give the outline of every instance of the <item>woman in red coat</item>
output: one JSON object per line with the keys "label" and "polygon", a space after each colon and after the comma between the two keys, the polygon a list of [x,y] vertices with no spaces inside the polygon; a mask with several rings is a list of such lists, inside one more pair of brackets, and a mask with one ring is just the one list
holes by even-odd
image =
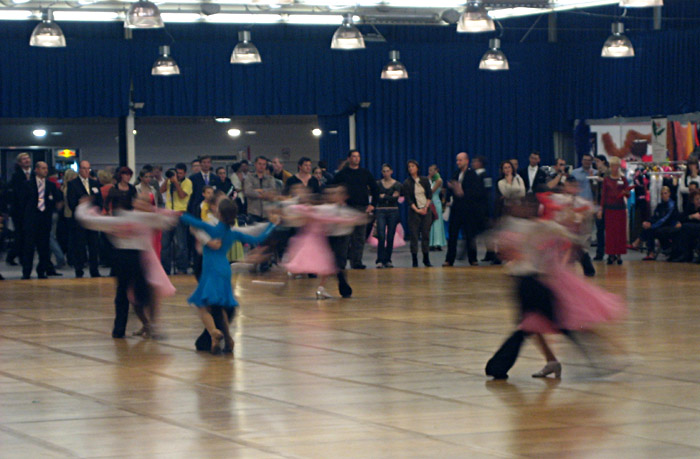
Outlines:
{"label": "woman in red coat", "polygon": [[609,159],[610,167],[610,174],[604,178],[602,186],[601,203],[602,209],[599,213],[599,219],[603,215],[605,222],[605,253],[608,255],[607,264],[613,264],[616,260],[618,264],[622,264],[621,254],[626,254],[627,236],[627,214],[625,198],[630,195],[630,190],[626,179],[621,172],[621,160],[617,157],[613,157]]}

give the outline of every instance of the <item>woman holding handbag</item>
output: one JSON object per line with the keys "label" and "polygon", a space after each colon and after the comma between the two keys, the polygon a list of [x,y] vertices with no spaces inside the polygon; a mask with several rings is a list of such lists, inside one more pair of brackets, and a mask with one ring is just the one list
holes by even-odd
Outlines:
{"label": "woman holding handbag", "polygon": [[430,182],[427,177],[419,176],[419,165],[417,161],[413,160],[408,160],[407,167],[409,176],[403,184],[402,193],[409,207],[408,223],[410,235],[410,248],[412,255],[412,267],[418,267],[418,258],[417,253],[419,236],[421,239],[421,245],[423,256],[423,264],[427,267],[431,266],[429,258],[430,230],[433,220],[433,213],[430,207],[432,195]]}

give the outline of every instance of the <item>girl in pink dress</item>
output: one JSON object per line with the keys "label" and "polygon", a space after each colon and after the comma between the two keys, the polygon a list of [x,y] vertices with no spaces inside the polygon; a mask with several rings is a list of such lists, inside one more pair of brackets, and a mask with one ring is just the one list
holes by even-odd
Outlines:
{"label": "girl in pink dress", "polygon": [[[319,278],[319,284],[316,293],[317,299],[332,298],[325,289],[325,283],[329,275],[335,274],[338,270],[334,255],[328,242],[328,235],[334,226],[354,226],[365,220],[364,215],[339,215],[326,205],[322,206],[316,206],[309,204],[295,204],[286,208],[284,218],[286,226],[300,226],[299,232],[291,238],[282,262],[283,267],[291,274],[316,274]],[[305,199],[302,193],[299,198],[302,203]]]}

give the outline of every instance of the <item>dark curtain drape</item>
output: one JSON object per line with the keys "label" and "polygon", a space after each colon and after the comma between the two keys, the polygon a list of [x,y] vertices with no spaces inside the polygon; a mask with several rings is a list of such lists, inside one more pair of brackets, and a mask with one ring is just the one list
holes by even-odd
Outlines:
{"label": "dark curtain drape", "polygon": [[36,117],[70,118],[77,117],[117,117],[128,113],[129,85],[128,47],[126,41],[114,39],[69,40],[67,48],[51,49],[28,46],[29,35],[21,39],[0,39],[0,117]]}
{"label": "dark curtain drape", "polygon": [[348,115],[326,115],[318,117],[319,122],[319,126],[322,131],[322,135],[319,140],[320,146],[320,158],[327,162],[328,170],[332,173],[337,167],[340,161],[346,159],[349,148],[349,119]]}
{"label": "dark curtain drape", "polygon": [[[398,179],[404,179],[406,159],[418,159],[424,172],[435,162],[446,176],[452,173],[455,154],[462,151],[487,157],[489,173],[495,174],[499,161],[516,156],[522,163],[531,151],[540,150],[544,164],[553,160],[553,131],[572,131],[574,119],[683,113],[700,110],[700,59],[697,52],[700,41],[700,29],[684,29],[644,32],[638,29],[628,33],[637,51],[634,59],[601,59],[600,50],[608,32],[601,32],[599,39],[565,40],[555,44],[547,43],[537,29],[521,44],[515,38],[516,27],[505,34],[502,48],[511,63],[509,72],[487,72],[476,69],[489,37],[460,34],[441,27],[379,27],[389,43],[368,43],[366,50],[346,52],[328,49],[334,27],[254,26],[252,39],[262,53],[263,65],[235,66],[228,63],[240,26],[207,25],[167,25],[176,40],[170,48],[183,73],[177,77],[154,77],[149,74],[159,45],[172,42],[163,31],[135,31],[133,40],[124,40],[119,25],[61,23],[69,41],[66,49],[40,49],[27,46],[33,23],[0,22],[0,117],[115,117],[127,114],[131,80],[134,88],[134,101],[146,103],[136,116],[203,116],[318,115],[323,131],[338,130],[335,138],[325,132],[321,139],[322,156],[332,169],[347,149],[347,114],[357,112],[357,144],[363,155],[363,163],[377,176],[382,162],[392,163]],[[391,49],[398,49],[411,77],[406,81],[383,81],[378,77]],[[648,12],[629,22],[641,27],[648,22]],[[519,23],[526,25],[535,20],[522,18]],[[370,102],[369,108],[360,108],[361,102]]]}

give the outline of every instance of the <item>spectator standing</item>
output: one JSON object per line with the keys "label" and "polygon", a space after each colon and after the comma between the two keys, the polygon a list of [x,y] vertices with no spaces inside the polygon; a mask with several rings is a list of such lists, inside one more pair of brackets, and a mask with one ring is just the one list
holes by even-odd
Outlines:
{"label": "spectator standing", "polygon": [[[181,220],[172,228],[163,232],[162,236],[161,261],[165,272],[169,275],[171,271],[174,257],[176,269],[179,274],[186,274],[189,267],[187,238],[188,236],[188,226]],[[187,167],[184,163],[178,163],[175,167],[175,174],[171,175],[161,189],[168,197],[168,208],[181,214],[187,211],[190,198],[192,194],[192,182],[186,177]]]}
{"label": "spectator standing", "polygon": [[21,192],[25,182],[29,181],[32,175],[31,158],[28,153],[19,153],[16,158],[15,170],[11,178],[9,183],[7,200],[10,207],[10,214],[14,228],[14,239],[13,244],[8,253],[6,259],[7,264],[12,265],[17,265],[14,258],[22,259],[24,230],[22,218],[23,214],[19,201]]}
{"label": "spectator standing", "polygon": [[547,179],[547,188],[553,191],[560,191],[564,186],[569,175],[566,169],[567,168],[565,159],[559,158],[558,157],[553,168]]}
{"label": "spectator standing", "polygon": [[621,162],[619,158],[613,157],[609,160],[610,168],[610,174],[603,180],[601,195],[602,210],[598,211],[598,218],[604,219],[605,231],[605,252],[608,256],[607,264],[622,264],[621,255],[626,254],[627,238],[627,212],[625,200],[630,194],[627,180],[621,172]]}
{"label": "spectator standing", "polygon": [[430,250],[441,251],[443,246],[447,245],[445,234],[443,215],[443,210],[441,197],[441,193],[443,186],[443,181],[439,173],[438,165],[432,164],[429,169],[428,176],[431,185],[432,201],[436,211],[437,217],[431,226],[430,235]]}
{"label": "spectator standing", "polygon": [[291,187],[298,184],[301,184],[308,189],[311,194],[318,194],[321,190],[321,186],[317,178],[311,174],[312,163],[310,158],[303,157],[298,160],[298,171],[295,175],[291,176],[287,179],[283,194],[289,195]]}
{"label": "spectator standing", "polygon": [[540,156],[539,152],[532,152],[529,156],[529,163],[527,167],[518,172],[525,184],[527,194],[532,194],[540,191],[540,190],[546,183],[547,179],[547,175],[539,166],[540,160]]}
{"label": "spectator standing", "polygon": [[605,210],[602,201],[602,191],[604,180],[608,173],[609,164],[607,158],[603,155],[598,155],[595,159],[597,174],[597,179],[591,184],[594,197],[594,202],[601,207],[603,213],[598,212],[596,215],[595,225],[596,223],[596,255],[593,259],[597,261],[603,260],[605,252],[605,221],[604,214]]}
{"label": "spectator standing", "polygon": [[232,198],[235,191],[231,179],[227,177],[226,168],[222,166],[216,168],[216,174],[219,179],[221,186],[220,190],[225,193],[226,197]]}
{"label": "spectator standing", "polygon": [[408,224],[410,235],[410,248],[412,256],[412,267],[418,267],[418,240],[421,239],[421,247],[423,255],[423,263],[427,268],[432,266],[429,259],[430,228],[433,221],[433,216],[430,205],[432,196],[431,186],[428,178],[423,176],[419,176],[419,165],[417,161],[413,160],[409,160],[407,166],[409,177],[404,181],[402,189],[402,194],[406,199],[409,206]]}
{"label": "spectator standing", "polygon": [[24,230],[22,262],[22,279],[29,279],[32,272],[35,249],[39,254],[39,262],[36,268],[38,278],[43,279],[47,278],[47,271],[52,269],[50,262],[50,237],[53,213],[57,208],[61,208],[63,204],[62,197],[55,184],[47,179],[48,173],[48,166],[44,161],[40,161],[35,164],[34,173],[28,181],[23,182],[18,201],[24,225]]}
{"label": "spectator standing", "polygon": [[[379,192],[376,181],[370,171],[364,168],[360,167],[361,157],[359,150],[351,150],[348,155],[348,159],[347,166],[337,172],[333,180],[333,184],[340,184],[344,185],[347,191],[348,195],[347,205],[359,211],[371,214],[374,210],[374,206],[377,202]],[[366,267],[362,262],[363,251],[366,238],[366,224],[362,224],[355,227],[351,235],[348,255],[352,269],[365,269]]]}
{"label": "spectator standing", "polygon": [[188,212],[196,218],[201,218],[201,203],[204,201],[203,194],[204,187],[211,186],[215,190],[219,190],[223,185],[218,177],[212,170],[212,160],[210,156],[206,155],[199,158],[201,171],[190,175],[189,179],[192,185],[192,189],[188,205]]}
{"label": "spectator standing", "polygon": [[382,169],[382,179],[377,182],[378,190],[378,198],[377,205],[375,209],[377,236],[378,243],[376,265],[377,268],[393,268],[391,257],[393,252],[395,232],[400,219],[398,199],[401,193],[402,185],[392,177],[393,171],[389,164],[383,164]]}
{"label": "spectator standing", "polygon": [[453,176],[452,180],[448,183],[448,193],[453,199],[450,212],[449,227],[448,249],[443,266],[453,266],[456,258],[457,242],[460,230],[463,232],[469,261],[471,265],[478,265],[475,241],[475,237],[478,229],[477,223],[481,217],[482,203],[486,196],[482,181],[473,170],[469,169],[469,157],[467,153],[462,152],[457,155],[456,160],[458,169]]}
{"label": "spectator standing", "polygon": [[95,231],[83,228],[75,219],[74,212],[83,196],[88,196],[93,200],[93,204],[100,208],[104,207],[100,190],[101,186],[100,182],[90,178],[91,166],[88,161],[84,160],[79,163],[78,177],[69,182],[67,188],[67,203],[73,215],[71,227],[74,270],[76,278],[82,278],[84,274],[84,266],[87,258],[91,277],[100,277],[99,268],[99,234]]}
{"label": "spectator standing", "polygon": [[579,188],[579,196],[589,201],[594,202],[594,199],[590,177],[596,176],[596,170],[592,167],[593,159],[590,154],[583,154],[581,162],[581,167],[575,169],[571,172],[571,176],[577,180]]}
{"label": "spectator standing", "polygon": [[284,162],[278,157],[272,158],[271,164],[273,168],[273,176],[278,180],[282,181],[284,188],[288,190],[287,184],[287,180],[293,176],[293,174],[289,172],[284,169]]}
{"label": "spectator standing", "polygon": [[258,156],[255,160],[254,165],[254,171],[247,174],[244,181],[244,191],[247,202],[248,220],[251,222],[260,222],[265,221],[267,216],[264,207],[264,202],[272,197],[276,190],[275,179],[273,176],[267,173],[267,160],[263,157]]}

